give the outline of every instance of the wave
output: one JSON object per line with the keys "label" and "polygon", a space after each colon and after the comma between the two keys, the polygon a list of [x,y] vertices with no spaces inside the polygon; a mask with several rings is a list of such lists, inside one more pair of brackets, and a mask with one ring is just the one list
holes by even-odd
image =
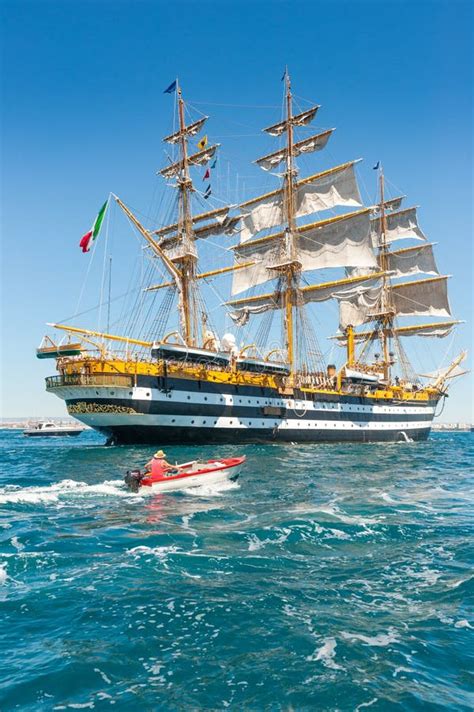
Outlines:
{"label": "wave", "polygon": [[387,633],[380,633],[374,636],[368,636],[357,633],[348,633],[344,631],[341,632],[341,637],[347,640],[354,641],[359,641],[370,646],[381,647],[385,647],[388,645],[399,641],[399,639],[395,632],[395,628],[390,628]]}
{"label": "wave", "polygon": [[336,670],[344,669],[341,666],[334,662],[334,659],[336,652],[337,643],[334,637],[328,637],[323,640],[323,645],[312,655],[307,657],[307,661],[319,661],[328,668]]}
{"label": "wave", "polygon": [[129,491],[122,480],[110,480],[97,484],[90,484],[80,481],[66,479],[57,483],[47,486],[22,487],[10,485],[0,488],[0,504],[24,504],[53,503],[57,502],[61,499],[71,497],[82,497],[91,495],[128,497],[137,495]]}

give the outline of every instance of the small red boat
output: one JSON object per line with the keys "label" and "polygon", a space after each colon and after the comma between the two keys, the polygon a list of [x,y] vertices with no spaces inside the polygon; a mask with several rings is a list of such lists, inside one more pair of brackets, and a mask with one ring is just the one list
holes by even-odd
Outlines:
{"label": "small red boat", "polygon": [[242,466],[246,459],[244,456],[230,458],[216,459],[205,461],[192,461],[178,466],[174,469],[155,475],[148,473],[143,473],[139,470],[128,471],[124,481],[131,490],[136,492],[143,487],[149,487],[156,491],[172,491],[205,485],[210,485],[226,481],[233,481],[237,480]]}

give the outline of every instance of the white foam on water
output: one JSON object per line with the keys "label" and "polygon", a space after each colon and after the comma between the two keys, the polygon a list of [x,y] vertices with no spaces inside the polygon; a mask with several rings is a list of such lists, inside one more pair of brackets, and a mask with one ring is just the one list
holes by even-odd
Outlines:
{"label": "white foam on water", "polygon": [[450,589],[455,589],[457,588],[464,583],[470,582],[471,581],[473,577],[471,576],[466,576],[468,577],[458,579],[451,582],[446,582],[446,587]]}
{"label": "white foam on water", "polygon": [[54,503],[62,499],[70,497],[86,497],[91,495],[114,496],[125,497],[138,496],[130,492],[122,480],[107,480],[101,483],[95,484],[90,484],[80,481],[66,479],[48,486],[26,487],[20,487],[8,485],[4,487],[0,488],[0,504],[15,503],[33,504],[44,503]]}
{"label": "white foam on water", "polygon": [[399,639],[395,632],[396,631],[391,627],[387,633],[381,633],[374,636],[367,636],[362,634],[354,633],[341,632],[341,635],[344,639],[354,641],[360,641],[366,645],[378,647],[385,647],[392,643],[398,642]]}
{"label": "white foam on water", "polygon": [[338,670],[343,669],[341,666],[334,662],[334,659],[336,652],[337,643],[334,637],[328,637],[323,640],[323,645],[312,655],[307,657],[308,661],[321,661],[325,667]]}
{"label": "white foam on water", "polygon": [[18,551],[22,551],[24,549],[24,545],[20,542],[17,536],[13,536],[11,540],[11,543],[14,548]]}
{"label": "white foam on water", "polygon": [[396,668],[392,674],[392,677],[397,677],[400,672],[412,673],[415,671],[412,669],[407,667],[401,666],[397,667]]}
{"label": "white foam on water", "polygon": [[454,625],[455,628],[466,628],[473,629],[473,626],[465,619],[464,619],[456,622]]}
{"label": "white foam on water", "polygon": [[378,698],[374,698],[370,700],[370,701],[359,704],[355,709],[355,712],[363,708],[369,707],[374,704],[378,701]]}
{"label": "white foam on water", "polygon": [[259,539],[257,535],[253,533],[249,535],[249,540],[248,551],[254,551],[258,550],[262,548],[268,544],[281,544],[285,542],[288,538],[291,532],[291,529],[283,529],[281,534],[275,539]]}
{"label": "white foam on water", "polygon": [[365,517],[358,515],[349,515],[343,512],[334,504],[330,504],[318,507],[314,511],[330,515],[342,522],[346,524],[361,526],[365,527],[367,525],[380,523],[385,517]]}
{"label": "white foam on water", "polygon": [[220,483],[210,484],[187,488],[182,490],[185,494],[200,497],[214,497],[219,496],[233,490],[240,489],[240,485],[236,482],[228,481],[224,481]]}
{"label": "white foam on water", "polygon": [[387,502],[391,504],[393,504],[397,503],[397,500],[393,499],[390,494],[389,494],[386,492],[381,492],[379,496],[380,496],[380,498]]}
{"label": "white foam on water", "polygon": [[0,585],[4,585],[6,582],[8,577],[6,569],[7,564],[6,563],[2,563],[1,565],[0,563]]}
{"label": "white foam on water", "polygon": [[179,547],[173,545],[169,546],[161,546],[151,547],[142,545],[144,546],[137,546],[127,550],[126,553],[133,556],[150,555],[154,556],[160,559],[165,559],[170,554],[177,553],[181,551]]}

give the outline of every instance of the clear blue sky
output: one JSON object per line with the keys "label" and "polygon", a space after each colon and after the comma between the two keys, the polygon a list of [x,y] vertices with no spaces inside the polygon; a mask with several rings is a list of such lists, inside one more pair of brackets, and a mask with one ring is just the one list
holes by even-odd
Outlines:
{"label": "clear blue sky", "polygon": [[[70,1],[2,2],[3,115],[2,208],[2,360],[3,416],[64,414],[63,403],[44,392],[44,376],[53,372],[53,362],[38,363],[34,351],[49,321],[59,320],[74,312],[88,257],[81,254],[76,244],[110,190],[144,213],[160,186],[154,172],[163,164],[162,136],[170,127],[170,98],[161,92],[178,74],[188,96],[213,117],[208,129],[223,142],[226,154],[242,177],[249,175],[249,192],[259,175],[249,162],[272,147],[257,136],[260,128],[280,117],[274,111],[250,107],[280,104],[283,65],[289,65],[296,94],[324,105],[323,126],[338,126],[329,157],[338,162],[364,156],[361,179],[372,191],[374,178],[371,165],[381,158],[390,181],[421,207],[420,222],[430,239],[437,242],[438,265],[450,275],[451,301],[454,315],[472,322],[472,3],[468,1],[375,1],[250,2]],[[442,420],[471,420],[470,377],[454,387]],[[461,327],[455,346],[470,348],[471,325]],[[226,107],[213,104],[246,104],[249,108]]]}

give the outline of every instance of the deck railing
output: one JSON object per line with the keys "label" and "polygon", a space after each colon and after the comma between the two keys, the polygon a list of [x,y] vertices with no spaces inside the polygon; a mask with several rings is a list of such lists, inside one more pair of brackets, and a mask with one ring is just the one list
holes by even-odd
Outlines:
{"label": "deck railing", "polygon": [[46,389],[49,390],[66,386],[96,386],[119,387],[131,388],[134,384],[134,378],[132,375],[108,373],[100,374],[83,374],[78,373],[74,374],[66,374],[51,376],[46,378]]}

